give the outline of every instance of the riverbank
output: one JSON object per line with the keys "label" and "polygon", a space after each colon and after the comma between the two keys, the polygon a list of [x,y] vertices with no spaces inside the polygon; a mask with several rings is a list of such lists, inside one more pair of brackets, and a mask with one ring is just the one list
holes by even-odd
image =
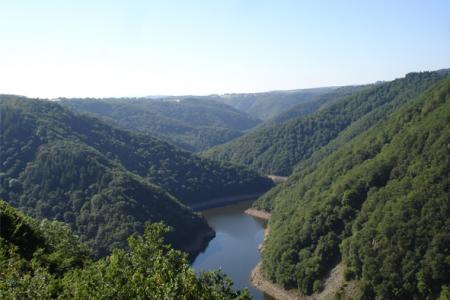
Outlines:
{"label": "riverbank", "polygon": [[254,217],[267,221],[270,219],[271,215],[270,213],[265,211],[252,208],[250,208],[246,210],[245,211],[246,214],[251,216]]}
{"label": "riverbank", "polygon": [[[278,300],[329,300],[334,299],[338,291],[340,290],[344,283],[343,274],[343,268],[342,264],[336,265],[329,273],[326,277],[323,283],[323,289],[320,293],[316,293],[312,295],[305,295],[296,290],[288,290],[266,278],[262,270],[262,262],[259,262],[253,269],[250,276],[250,282],[254,287],[268,295]],[[254,217],[266,220],[267,222],[270,218],[271,214],[265,211],[250,208],[245,211],[245,213]],[[264,238],[259,247],[261,254],[264,250],[264,244],[269,234],[269,227],[267,226],[264,233]],[[353,283],[347,287],[344,292],[349,295],[354,295],[356,288]]]}
{"label": "riverbank", "polygon": [[250,281],[254,287],[255,287],[266,294],[278,300],[306,300],[315,299],[304,295],[292,290],[287,290],[265,278],[262,271],[262,264],[260,261],[256,266],[251,272]]}
{"label": "riverbank", "polygon": [[[204,202],[196,203],[189,205],[194,211],[199,211],[218,207],[228,205],[247,200],[255,199],[263,195],[266,192],[261,192],[257,193],[239,195],[229,196],[217,198]],[[286,181],[288,177],[284,177],[275,175],[267,175],[266,177],[272,180],[274,184],[277,184]],[[257,218],[259,216],[253,215]]]}
{"label": "riverbank", "polygon": [[264,193],[255,193],[251,194],[248,194],[232,196],[217,198],[204,202],[192,204],[189,206],[195,211],[199,211],[214,208],[228,205],[247,200],[250,200],[255,199],[262,195]]}
{"label": "riverbank", "polygon": [[202,252],[205,250],[209,243],[215,236],[215,231],[213,229],[199,233],[194,240],[186,246],[184,247],[183,251],[187,253],[189,261],[192,263],[195,258]]}
{"label": "riverbank", "polygon": [[[259,290],[272,297],[279,300],[292,300],[296,299],[305,300],[313,299],[299,293],[299,292],[292,290],[287,290],[280,286],[265,278],[262,269],[262,264],[260,261],[253,269],[250,276],[250,281],[253,286]],[[256,218],[262,219],[266,221],[270,220],[271,215],[269,212],[252,208],[250,208],[245,211],[245,213]],[[268,225],[264,232],[264,238],[258,249],[262,253],[264,250],[264,244],[270,231]]]}
{"label": "riverbank", "polygon": [[288,177],[275,175],[267,175],[267,177],[271,179],[275,184],[278,184],[284,182],[288,179]]}

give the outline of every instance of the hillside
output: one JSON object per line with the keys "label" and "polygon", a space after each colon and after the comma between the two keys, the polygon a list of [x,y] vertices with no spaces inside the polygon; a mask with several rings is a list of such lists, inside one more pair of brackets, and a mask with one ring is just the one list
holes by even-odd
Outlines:
{"label": "hillside", "polygon": [[224,143],[243,134],[247,130],[257,125],[260,121],[227,105],[216,102],[203,97],[187,97],[183,98],[153,99],[142,98],[94,99],[62,99],[60,103],[77,111],[90,113],[128,129],[148,133],[175,144],[189,151],[201,151],[216,145]]}
{"label": "hillside", "polygon": [[142,236],[134,235],[128,239],[129,251],[115,249],[110,256],[96,261],[89,258],[89,248],[78,240],[65,224],[55,221],[38,221],[27,216],[0,200],[0,299],[181,299],[250,299],[247,291],[234,291],[230,280],[220,272],[210,272],[197,276],[188,263],[186,255],[163,243],[163,239],[168,230],[164,225],[158,223],[147,226]]}
{"label": "hillside", "polygon": [[270,124],[274,124],[272,123],[280,124],[288,121],[295,118],[302,117],[306,116],[315,112],[323,109],[329,105],[339,101],[345,97],[349,96],[354,93],[361,91],[369,87],[369,85],[363,85],[359,86],[350,86],[340,87],[321,95],[315,97],[311,100],[297,105],[293,107],[286,111],[276,115],[265,123]]}
{"label": "hillside", "polygon": [[231,195],[261,192],[272,186],[270,181],[242,168],[238,168],[199,158],[187,152],[178,149],[171,145],[146,135],[132,133],[112,127],[96,119],[81,115],[75,114],[55,103],[8,96],[0,98],[1,128],[1,175],[0,196],[15,206],[35,217],[43,217],[67,222],[99,255],[105,254],[115,246],[124,246],[128,235],[137,231],[142,232],[146,221],[164,221],[175,229],[168,237],[175,247],[188,250],[198,238],[201,244],[213,234],[204,220],[178,201],[189,204]]}
{"label": "hillside", "polygon": [[283,123],[256,129],[228,143],[214,147],[203,153],[205,157],[217,160],[226,161],[247,166],[262,173],[286,176],[290,175],[295,166],[312,155],[316,151],[334,139],[344,130],[357,121],[364,125],[355,131],[362,130],[382,119],[400,105],[414,98],[445,76],[436,72],[425,72],[423,73],[411,73],[400,79],[372,86],[365,87],[339,100],[312,114],[291,119]]}
{"label": "hillside", "polygon": [[[307,162],[307,167],[297,169],[288,181],[269,193],[273,205],[269,236],[266,241],[263,254],[263,270],[268,278],[288,288],[295,288],[307,294],[321,290],[323,277],[340,261],[345,267],[345,279],[357,282],[359,296],[365,299],[418,299],[435,298],[448,292],[450,285],[449,240],[450,222],[450,147],[450,76],[435,85],[432,89],[401,105],[390,115],[369,126],[365,132],[327,152],[321,153],[320,159]],[[343,289],[340,296],[346,296]]]}
{"label": "hillside", "polygon": [[257,93],[228,94],[212,97],[215,100],[231,106],[253,117],[266,121],[282,113],[299,104],[313,101],[319,96],[333,91],[336,87],[326,87],[324,88],[318,88],[282,91],[277,91]]}

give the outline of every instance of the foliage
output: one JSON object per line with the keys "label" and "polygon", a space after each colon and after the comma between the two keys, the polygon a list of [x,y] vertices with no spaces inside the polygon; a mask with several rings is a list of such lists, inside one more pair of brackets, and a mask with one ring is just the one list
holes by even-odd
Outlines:
{"label": "foliage", "polygon": [[214,147],[203,153],[205,157],[245,165],[262,173],[288,176],[297,165],[334,139],[344,130],[356,122],[365,119],[365,124],[360,128],[364,130],[384,118],[402,104],[414,98],[444,77],[436,72],[408,73],[405,78],[399,79],[389,82],[367,87],[337,101],[312,114],[291,119],[284,123],[256,129],[228,143]]}
{"label": "foliage", "polygon": [[141,134],[136,134],[113,127],[88,116],[75,114],[55,103],[36,100],[5,97],[0,97],[2,130],[2,147],[4,154],[1,158],[4,165],[2,171],[13,178],[17,178],[27,162],[32,161],[40,145],[62,140],[85,144],[103,154],[109,160],[118,162],[129,171],[144,177],[171,193],[185,203],[199,202],[216,197],[221,197],[245,193],[253,193],[267,190],[271,185],[270,180],[261,177],[245,168],[200,158],[187,152],[147,135]]}
{"label": "foliage", "polygon": [[[210,274],[197,278],[194,271],[190,267],[185,255],[163,244],[163,235],[168,229],[161,224],[154,224],[147,227],[143,236],[133,236],[129,238],[130,251],[115,250],[110,256],[82,269],[76,270],[67,274],[64,279],[62,298],[85,299],[135,299],[139,298],[148,299],[206,299],[211,298],[234,299],[248,299],[248,294],[234,291],[230,286],[230,281],[222,275]],[[215,278],[214,286],[208,279]]]}
{"label": "foliage", "polygon": [[[115,249],[110,256],[94,261],[86,257],[85,246],[77,241],[64,224],[53,221],[43,226],[38,222],[24,215],[0,200],[1,227],[0,244],[0,299],[7,299],[250,299],[248,291],[233,291],[231,280],[219,272],[205,273],[198,277],[189,265],[186,255],[163,243],[164,235],[168,233],[168,227],[158,222],[146,227],[143,235],[133,235],[128,240],[130,250]],[[37,243],[23,243],[23,238]],[[67,265],[67,261],[76,261],[79,263]],[[66,246],[72,243],[72,248]],[[49,257],[54,259],[49,262]]]}
{"label": "foliage", "polygon": [[73,235],[69,227],[66,224],[56,221],[45,220],[37,221],[27,216],[0,199],[0,236],[2,240],[2,244],[8,246],[1,250],[6,253],[9,250],[24,258],[28,259],[37,258],[41,264],[56,274],[61,274],[70,268],[82,266],[85,260],[90,256],[91,250],[84,244],[79,241],[77,237]]}
{"label": "foliage", "polygon": [[257,125],[260,121],[249,116],[227,105],[216,102],[204,97],[188,97],[173,99],[124,98],[114,99],[62,99],[61,104],[81,112],[86,112],[115,123],[128,129],[146,132],[173,143],[189,151],[196,151],[205,150],[215,145],[224,143],[243,134],[244,131]]}
{"label": "foliage", "polygon": [[360,91],[362,91],[371,86],[365,85],[360,85],[356,86],[350,86],[340,87],[332,90],[324,94],[319,95],[306,102],[301,103],[275,116],[266,122],[269,124],[280,124],[288,121],[292,119],[308,115],[320,110],[325,109],[329,105],[339,101],[343,98]]}
{"label": "foliage", "polygon": [[97,255],[104,255],[113,248],[126,246],[126,237],[135,232],[142,232],[146,221],[156,222],[164,221],[175,229],[167,238],[175,247],[188,250],[197,236],[211,237],[212,233],[204,219],[176,200],[172,194],[185,203],[201,202],[216,197],[262,191],[272,186],[269,181],[241,167],[230,166],[199,158],[155,138],[118,129],[92,118],[75,114],[55,103],[5,96],[0,99],[1,127],[1,149],[0,196],[15,206],[35,217],[54,219],[68,223],[81,239],[94,249]]}
{"label": "foliage", "polygon": [[450,155],[450,76],[437,84],[418,98],[407,101],[392,113],[374,124],[361,134],[334,149],[321,153],[320,159],[307,162],[306,167],[297,169],[288,181],[271,193],[272,217],[270,223],[271,233],[266,242],[263,254],[263,270],[269,278],[287,287],[296,288],[305,293],[311,293],[326,273],[339,261],[343,261],[347,267],[347,277],[355,277],[361,282],[363,299],[420,299],[444,297],[448,291],[450,273],[449,240],[450,222]]}

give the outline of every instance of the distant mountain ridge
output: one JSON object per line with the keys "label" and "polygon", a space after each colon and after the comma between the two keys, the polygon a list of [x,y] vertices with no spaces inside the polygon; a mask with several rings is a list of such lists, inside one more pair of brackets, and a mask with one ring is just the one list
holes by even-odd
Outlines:
{"label": "distant mountain ridge", "polygon": [[221,144],[241,135],[247,130],[258,125],[261,121],[235,109],[230,106],[200,97],[187,97],[181,98],[172,97],[161,99],[134,98],[90,99],[60,99],[61,104],[81,112],[90,113],[128,129],[148,133],[175,144],[189,151],[197,151],[204,150],[214,145]]}
{"label": "distant mountain ridge", "polygon": [[303,89],[280,91],[273,91],[257,93],[240,93],[226,94],[218,96],[212,96],[211,98],[219,102],[227,104],[256,118],[266,121],[282,113],[299,104],[309,102],[315,100],[316,97],[333,91],[338,87],[324,87],[320,88]]}
{"label": "distant mountain ridge", "polygon": [[309,101],[304,102],[296,105],[289,109],[276,115],[272,118],[267,121],[267,125],[275,123],[280,124],[288,121],[295,118],[302,117],[306,116],[315,112],[321,110],[345,97],[355,93],[364,89],[372,85],[358,85],[356,86],[347,86],[336,88],[329,92],[314,97]]}
{"label": "distant mountain ridge", "polygon": [[297,105],[300,104],[314,101],[316,97],[330,93],[340,87],[319,87],[319,88],[284,90],[279,90],[263,92],[247,93],[239,93],[215,94],[203,96],[194,96],[190,95],[176,96],[160,96],[150,97],[151,99],[166,100],[186,99],[195,98],[213,101],[231,106],[239,111],[259,120],[266,121],[271,119]]}

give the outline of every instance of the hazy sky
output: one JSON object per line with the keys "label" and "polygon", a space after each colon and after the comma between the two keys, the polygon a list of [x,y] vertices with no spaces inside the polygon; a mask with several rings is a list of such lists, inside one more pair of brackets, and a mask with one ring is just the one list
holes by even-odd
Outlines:
{"label": "hazy sky", "polygon": [[200,94],[261,91],[363,83],[398,78],[411,71],[431,70],[450,67],[450,1],[417,0],[357,1],[304,1],[262,0],[148,1],[42,0],[36,1],[0,0],[0,93],[19,94],[34,97],[73,97],[140,96],[160,94]]}

